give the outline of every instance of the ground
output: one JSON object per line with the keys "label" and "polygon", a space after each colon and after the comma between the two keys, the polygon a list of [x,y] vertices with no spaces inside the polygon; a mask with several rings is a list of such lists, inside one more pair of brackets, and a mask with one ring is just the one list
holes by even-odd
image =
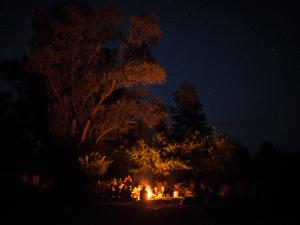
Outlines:
{"label": "ground", "polygon": [[279,195],[272,194],[268,196],[266,194],[252,198],[238,197],[240,198],[223,198],[210,199],[205,206],[203,201],[178,201],[148,201],[144,203],[133,201],[122,201],[114,199],[104,200],[97,200],[93,197],[88,197],[84,195],[80,197],[79,192],[72,192],[75,188],[62,192],[43,192],[21,184],[15,180],[11,181],[0,182],[0,225],[66,225],[70,224],[75,225],[112,225],[116,224],[129,225],[221,225],[263,225],[267,224],[290,225],[296,224],[299,217],[296,196],[283,192]]}
{"label": "ground", "polygon": [[37,225],[58,225],[63,224],[86,225],[106,224],[109,225],[117,224],[144,225],[165,225],[169,224],[176,225],[191,225],[234,224],[240,225],[243,224],[260,225],[267,224],[296,224],[296,217],[292,217],[285,214],[268,210],[264,210],[258,206],[254,209],[250,207],[242,209],[229,204],[215,207],[192,206],[176,204],[150,202],[143,204],[135,202],[107,202],[105,203],[98,203],[94,206],[84,207],[79,206],[75,207],[68,206],[62,207],[39,207],[7,208],[1,211],[3,215],[1,220],[1,224],[16,224],[20,225],[24,224]]}

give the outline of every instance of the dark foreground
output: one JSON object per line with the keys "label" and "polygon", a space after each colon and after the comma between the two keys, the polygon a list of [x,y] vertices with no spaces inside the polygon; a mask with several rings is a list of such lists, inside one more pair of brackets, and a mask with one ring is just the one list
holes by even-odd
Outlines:
{"label": "dark foreground", "polygon": [[170,224],[174,225],[195,224],[207,225],[214,224],[235,224],[239,225],[246,224],[280,224],[284,225],[293,224],[297,224],[297,218],[294,213],[266,208],[260,205],[250,205],[242,207],[232,204],[224,203],[209,207],[185,205],[153,202],[145,204],[141,204],[136,202],[108,202],[106,203],[98,203],[94,206],[84,207],[80,206],[74,207],[69,206],[61,207],[37,207],[7,208],[1,210],[1,219],[0,224],[4,225],[9,224],[53,225],[64,224],[86,225],[103,224],[112,225],[110,224],[153,225],[163,225]]}
{"label": "dark foreground", "polygon": [[0,225],[65,225],[69,224],[80,225],[112,225],[116,224],[129,225],[210,225],[257,225],[274,224],[287,225],[298,224],[299,207],[296,192],[292,191],[275,194],[269,191],[251,198],[245,197],[209,198],[206,204],[200,201],[194,201],[186,199],[181,205],[178,201],[150,201],[142,204],[134,201],[122,201],[114,199],[97,200],[93,197],[88,197],[79,193],[85,193],[78,190],[75,193],[75,186],[62,191],[39,191],[29,186],[23,185],[15,181],[2,180],[0,183]]}

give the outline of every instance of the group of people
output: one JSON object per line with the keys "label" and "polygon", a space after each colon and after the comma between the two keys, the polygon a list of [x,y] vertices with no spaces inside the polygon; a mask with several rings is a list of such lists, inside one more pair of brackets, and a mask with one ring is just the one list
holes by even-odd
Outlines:
{"label": "group of people", "polygon": [[123,179],[119,178],[113,178],[111,181],[110,185],[112,193],[112,196],[123,199],[138,199],[141,201],[145,201],[149,199],[154,196],[155,197],[161,197],[168,196],[169,194],[168,189],[163,188],[165,187],[157,188],[155,187],[152,193],[152,189],[148,186],[143,186],[133,187],[132,184],[132,179],[130,175],[129,175]]}
{"label": "group of people", "polygon": [[129,174],[128,176],[124,178],[124,180],[123,181],[120,177],[119,179],[113,178],[111,182],[111,187],[112,191],[122,198],[123,199],[131,199],[132,180],[132,179]]}

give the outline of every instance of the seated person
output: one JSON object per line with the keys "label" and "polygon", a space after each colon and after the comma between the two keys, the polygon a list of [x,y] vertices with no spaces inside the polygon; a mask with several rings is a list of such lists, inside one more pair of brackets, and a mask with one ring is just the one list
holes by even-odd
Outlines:
{"label": "seated person", "polygon": [[144,186],[140,192],[140,201],[146,201],[147,199],[148,192],[146,190]]}

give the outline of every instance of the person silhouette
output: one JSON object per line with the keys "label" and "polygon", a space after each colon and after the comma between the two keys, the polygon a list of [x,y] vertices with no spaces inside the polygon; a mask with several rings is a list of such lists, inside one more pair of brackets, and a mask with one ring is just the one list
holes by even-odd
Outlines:
{"label": "person silhouette", "polygon": [[141,191],[140,189],[140,201],[146,201],[147,199],[148,192],[146,190],[144,185]]}

